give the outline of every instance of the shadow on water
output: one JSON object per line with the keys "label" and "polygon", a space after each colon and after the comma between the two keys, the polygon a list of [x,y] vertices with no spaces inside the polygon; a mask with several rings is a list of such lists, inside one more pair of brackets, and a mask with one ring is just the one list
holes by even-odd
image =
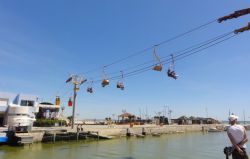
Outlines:
{"label": "shadow on water", "polygon": [[[73,147],[61,147],[63,148],[59,148],[59,150],[67,150],[75,148]],[[82,145],[78,146],[78,148],[88,148],[90,146],[88,145]]]}
{"label": "shadow on water", "polygon": [[82,145],[79,147],[89,147],[89,145]]}
{"label": "shadow on water", "polygon": [[71,148],[68,147],[64,147],[62,148],[58,149],[60,150],[67,150]]}
{"label": "shadow on water", "polygon": [[122,158],[118,158],[121,159],[136,159],[133,157],[120,157]]}

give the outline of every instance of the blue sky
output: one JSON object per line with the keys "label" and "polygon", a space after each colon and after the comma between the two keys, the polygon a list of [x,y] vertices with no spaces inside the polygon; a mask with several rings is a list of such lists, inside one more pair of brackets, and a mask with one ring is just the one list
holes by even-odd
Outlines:
{"label": "blue sky", "polygon": [[[65,80],[71,73],[79,73],[90,79],[97,80],[102,77],[102,69],[86,73],[89,70],[99,68],[112,62],[177,35],[205,23],[240,9],[249,8],[250,2],[241,0],[237,1],[216,0],[206,1],[191,0],[187,2],[179,0],[171,1],[158,0],[118,1],[110,0],[104,1],[98,0],[70,1],[54,0],[34,1],[30,0],[20,1],[12,1],[2,0],[0,4],[0,91],[17,93],[36,94],[45,101],[53,102],[56,95],[60,95],[62,102],[66,107],[66,113],[70,113],[71,109],[66,106],[68,98],[72,95],[71,90],[71,85],[65,84]],[[120,114],[123,108],[139,116],[139,108],[142,114],[147,111],[151,117],[168,105],[173,112],[172,116],[177,117],[183,115],[206,116],[206,107],[208,116],[220,119],[227,119],[228,109],[242,117],[244,109],[248,119],[250,115],[250,73],[250,47],[249,43],[250,32],[246,32],[234,38],[206,50],[201,53],[176,62],[175,68],[180,77],[176,81],[167,77],[165,71],[168,66],[164,64],[164,71],[160,72],[149,71],[141,74],[123,79],[125,86],[125,91],[116,89],[116,81],[112,81],[107,88],[102,88],[100,83],[94,83],[94,93],[89,95],[86,91],[87,84],[82,85],[77,97],[77,113],[80,118],[104,118],[113,114]],[[162,57],[195,44],[219,35],[247,25],[250,15],[245,16],[222,23],[213,23],[207,27],[169,43],[157,49],[157,53]],[[109,73],[116,72],[153,59],[152,50],[107,68],[106,73],[110,77]]]}

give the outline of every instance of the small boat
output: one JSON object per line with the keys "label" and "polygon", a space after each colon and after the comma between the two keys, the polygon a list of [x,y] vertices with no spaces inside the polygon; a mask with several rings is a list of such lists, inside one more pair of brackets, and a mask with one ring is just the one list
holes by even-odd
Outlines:
{"label": "small boat", "polygon": [[160,137],[162,135],[159,133],[152,133],[151,135],[156,137]]}
{"label": "small boat", "polygon": [[140,138],[144,138],[146,136],[141,134],[136,134],[135,133],[136,137]]}
{"label": "small boat", "polygon": [[207,131],[210,132],[220,132],[222,131],[216,128],[211,128]]}
{"label": "small boat", "polygon": [[4,144],[8,142],[8,138],[5,132],[0,132],[0,144]]}

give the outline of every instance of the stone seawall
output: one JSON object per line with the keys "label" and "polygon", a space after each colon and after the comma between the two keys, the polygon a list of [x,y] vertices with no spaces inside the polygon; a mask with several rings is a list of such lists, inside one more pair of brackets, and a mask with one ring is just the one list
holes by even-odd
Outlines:
{"label": "stone seawall", "polygon": [[[153,125],[135,125],[131,127],[130,125],[84,125],[83,128],[85,132],[99,132],[99,135],[117,137],[126,136],[127,131],[131,132],[133,134],[141,134],[143,129],[146,133],[147,134],[155,133],[168,134],[180,133],[191,132],[199,132],[206,131],[210,128],[215,128],[223,130],[224,126],[224,125],[220,124],[212,125],[165,125],[161,126],[151,124]],[[76,130],[73,130],[68,127],[42,128],[41,128],[35,127],[32,132],[28,133],[28,135],[30,135],[34,137],[34,142],[41,142],[45,131],[55,132],[62,131],[72,132],[76,132]]]}
{"label": "stone seawall", "polygon": [[125,136],[127,132],[128,131],[134,134],[141,134],[143,129],[147,134],[154,133],[160,133],[165,134],[178,133],[191,132],[206,131],[210,128],[215,128],[222,129],[225,127],[222,125],[217,125],[219,124],[215,125],[165,125],[161,126],[155,125],[138,125],[131,127],[128,125],[123,125],[103,126],[85,126],[84,130],[87,131],[98,131],[100,135],[111,136],[117,137],[120,136]]}
{"label": "stone seawall", "polygon": [[[143,128],[147,135],[148,134],[154,133],[169,134],[179,133],[192,132],[199,132],[206,131],[211,128],[216,128],[220,130],[224,130],[225,125],[221,124],[207,125],[165,125],[161,126],[157,125],[150,124],[152,125],[133,125],[132,127],[129,125],[83,125],[84,132],[98,132],[100,136],[101,135],[106,136],[117,137],[126,136],[127,131],[128,131],[133,134],[141,134],[143,130]],[[66,132],[76,132],[76,129],[73,130],[69,127],[42,127],[44,128],[38,127],[33,127],[33,128],[32,132],[26,133],[17,133],[18,136],[26,135],[31,136],[33,136],[33,142],[41,142],[44,135],[47,131],[54,133],[63,131]],[[246,125],[245,128],[250,131],[250,125]],[[2,129],[5,130],[6,128]]]}

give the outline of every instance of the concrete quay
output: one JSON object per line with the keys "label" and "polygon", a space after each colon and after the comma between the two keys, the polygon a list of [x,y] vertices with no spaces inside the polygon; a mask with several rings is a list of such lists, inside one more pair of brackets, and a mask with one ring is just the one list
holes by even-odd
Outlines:
{"label": "concrete quay", "polygon": [[[83,132],[96,132],[101,136],[111,137],[114,138],[126,136],[126,134],[128,131],[133,134],[142,134],[143,129],[146,134],[152,134],[156,133],[161,134],[173,134],[191,132],[206,132],[211,128],[215,128],[220,130],[224,130],[225,126],[224,124],[201,125],[161,125],[163,126],[152,124],[147,124],[145,125],[132,125],[134,126],[126,125],[83,125]],[[46,133],[63,133],[61,132],[75,133],[77,132],[76,128],[74,129],[69,128],[71,127],[33,127],[31,132],[27,133],[17,133],[17,136],[33,136],[33,142],[40,142],[42,141],[45,134]],[[246,125],[246,129],[250,131],[250,125]],[[1,128],[0,130],[2,131],[4,130],[8,130],[5,128]]]}
{"label": "concrete quay", "polygon": [[[219,124],[215,125],[164,125],[162,126],[151,124],[147,125],[135,125],[132,127],[129,125],[83,125],[84,132],[98,132],[99,136],[104,136],[113,137],[113,138],[126,136],[127,131],[129,131],[134,134],[141,134],[143,129],[148,134],[158,133],[163,134],[186,133],[184,132],[199,132],[206,131],[210,128],[224,128],[224,126]],[[28,134],[33,136],[34,138],[34,142],[41,142],[44,134],[45,134],[45,132],[55,133],[60,132],[76,132],[76,128],[72,130],[70,127],[34,127],[30,133]]]}

